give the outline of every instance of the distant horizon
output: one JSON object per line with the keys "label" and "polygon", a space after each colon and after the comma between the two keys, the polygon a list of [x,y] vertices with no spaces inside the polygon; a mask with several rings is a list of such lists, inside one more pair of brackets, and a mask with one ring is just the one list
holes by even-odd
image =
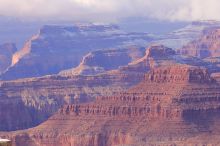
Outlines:
{"label": "distant horizon", "polygon": [[86,21],[79,21],[69,20],[65,21],[52,19],[44,20],[35,19],[29,20],[21,18],[14,16],[6,16],[0,15],[0,24],[1,26],[0,31],[2,35],[1,34],[0,40],[0,44],[9,43],[15,43],[18,48],[21,49],[26,41],[30,38],[35,34],[37,34],[40,29],[41,28],[46,25],[54,25],[67,26],[71,26],[78,23],[81,24],[85,24],[89,23],[94,24],[107,24],[115,25],[119,26],[120,29],[126,32],[143,32],[157,35],[160,34],[166,34],[184,27],[194,22],[198,22],[217,21],[218,23],[218,20],[211,20],[179,21],[163,20],[145,17],[129,17],[121,19],[116,22],[108,22]]}

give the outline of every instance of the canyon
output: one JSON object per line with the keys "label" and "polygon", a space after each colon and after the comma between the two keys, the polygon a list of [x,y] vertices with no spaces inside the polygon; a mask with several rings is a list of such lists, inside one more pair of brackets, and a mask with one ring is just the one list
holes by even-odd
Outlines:
{"label": "canyon", "polygon": [[50,146],[59,145],[66,146],[70,145],[93,146],[132,145],[192,145],[215,145],[219,143],[219,139],[207,139],[212,136],[217,137],[220,133],[218,126],[219,120],[220,98],[220,85],[213,79],[205,68],[177,64],[172,66],[162,67],[155,68],[145,75],[143,81],[124,92],[119,92],[109,96],[99,96],[96,101],[90,103],[65,105],[57,112],[45,122],[34,128],[26,130],[8,133],[0,133],[2,137],[13,139],[14,145],[19,146],[25,145],[32,146]]}
{"label": "canyon", "polygon": [[[0,85],[1,100],[0,105],[0,113],[2,116],[0,129],[6,131],[16,130],[28,128],[35,126],[46,120],[64,104],[71,104],[77,102],[88,102],[96,99],[97,96],[111,95],[115,92],[123,91],[138,83],[143,79],[146,72],[156,67],[174,65],[172,64],[194,65],[208,68],[211,73],[215,73],[220,70],[218,66],[205,62],[201,60],[178,55],[175,51],[162,45],[154,45],[142,50],[133,48],[129,50],[129,49],[103,51],[93,52],[93,58],[91,54],[86,55],[79,67],[83,71],[73,75],[73,71],[78,70],[78,68],[72,69],[68,71],[64,71],[57,75],[52,75],[35,78],[21,79],[13,81],[2,81]],[[103,71],[96,74],[89,72],[85,72],[85,69],[81,66],[87,66],[87,68],[93,68],[98,65],[99,67],[103,66]],[[129,65],[121,66],[120,61],[117,61],[117,65],[113,62],[120,59],[124,56],[129,59],[121,63],[131,62],[127,64]],[[101,62],[109,62],[110,66],[102,65]],[[114,57],[114,60],[109,59]],[[102,61],[99,61],[101,57]],[[21,109],[18,112],[17,109]],[[15,115],[21,115],[18,117]],[[118,69],[113,69],[119,67]]]}
{"label": "canyon", "polygon": [[[158,35],[140,32],[131,31],[129,32],[122,30],[118,25],[106,24],[84,23],[77,23],[66,25],[57,24],[45,25],[40,28],[39,32],[34,34],[31,38],[27,39],[26,43],[21,48],[19,42],[19,49],[12,53],[12,58],[9,57],[7,61],[7,66],[0,67],[2,70],[0,76],[0,80],[10,80],[31,77],[39,77],[45,75],[57,74],[57,73],[77,67],[82,62],[82,58],[87,54],[96,52],[98,50],[108,50],[129,49],[127,52],[132,48],[140,49],[139,52],[143,51],[142,48],[147,46],[150,44],[161,44],[174,49],[178,49],[187,44],[187,43],[196,39],[206,30],[212,28],[219,27],[220,25],[219,21],[200,21],[198,22],[193,22],[185,27],[171,32],[167,34],[162,34]],[[93,68],[87,68],[87,66],[82,66],[90,72],[103,72],[103,67],[94,66]],[[118,65],[127,65],[129,60],[128,57],[119,61],[125,61]],[[74,71],[74,74],[81,71],[78,67],[78,71]],[[114,69],[118,69],[116,65]]]}
{"label": "canyon", "polygon": [[[128,73],[116,71],[107,71],[100,74],[87,76],[82,74],[74,75],[71,73],[61,73],[58,75],[51,75],[42,77],[34,78],[21,79],[12,81],[4,81],[0,82],[0,93],[1,97],[0,104],[0,114],[2,118],[0,120],[1,123],[0,128],[1,130],[6,131],[16,130],[28,128],[35,126],[44,121],[60,108],[63,104],[69,104],[77,102],[86,102],[94,100],[97,96],[109,94],[110,95],[114,92],[124,90],[133,85],[139,82],[143,77],[143,73],[135,72]],[[130,51],[134,54],[130,58],[128,55],[129,50],[128,49],[108,51],[99,51],[99,55],[97,57],[91,58],[89,62],[86,61],[82,62],[88,66],[94,65],[92,64],[91,59],[97,62],[100,56],[104,62],[109,60],[113,56],[105,57],[108,52],[115,54],[115,59],[118,58],[118,61],[123,55],[129,59],[126,61],[125,59],[122,63],[129,61],[135,60],[135,53],[137,50],[137,56],[141,55],[144,51],[140,52],[139,49],[134,48]],[[114,64],[114,61],[110,64],[109,68],[114,68],[119,64]],[[108,68],[103,66],[106,71]],[[115,62],[120,64],[120,62]]]}
{"label": "canyon", "polygon": [[97,50],[102,49],[119,48],[125,46],[130,46],[135,45],[140,46],[144,46],[153,39],[146,33],[128,33],[124,32],[116,25],[82,24],[77,24],[68,26],[50,25],[46,25],[41,28],[38,34],[35,35],[26,42],[23,48],[19,50],[14,54],[12,58],[11,65],[5,72],[1,74],[1,80],[10,80],[22,78],[33,77],[39,77],[45,75],[56,74],[63,70],[75,67],[80,63],[82,57],[88,53]]}
{"label": "canyon", "polygon": [[220,29],[218,28],[214,28],[206,30],[200,39],[192,41],[192,42],[184,46],[181,50],[181,54],[189,55],[194,56],[201,58],[208,58],[215,57],[219,57],[220,53],[219,50],[220,42],[219,44],[220,33]]}
{"label": "canyon", "polygon": [[[145,49],[145,55],[140,58],[138,57],[142,56],[144,51],[139,51],[140,49],[131,48],[133,56],[128,57],[128,62],[131,61],[128,65],[121,66],[117,69],[113,69],[114,65],[118,66],[121,61],[117,61],[118,64],[114,64],[114,61],[121,58],[125,55],[127,57],[129,53],[128,49],[123,50],[118,50],[100,51],[93,53],[93,58],[91,54],[86,55],[78,68],[73,69],[61,72],[57,75],[51,75],[42,77],[34,78],[21,79],[13,81],[4,81],[0,82],[0,92],[1,96],[0,105],[1,124],[0,127],[1,131],[8,131],[25,129],[36,126],[46,120],[56,112],[61,107],[66,104],[89,102],[93,101],[99,96],[113,95],[116,92],[124,91],[138,83],[144,79],[147,72],[157,67],[165,67],[177,64],[182,65],[191,65],[206,68],[213,74],[218,74],[220,68],[214,64],[190,57],[178,55],[175,51],[162,45],[153,45]],[[115,55],[110,66],[103,65],[103,71],[96,74],[93,72],[86,72],[83,66],[87,66],[87,68],[93,68],[97,65],[102,67],[102,62],[108,62],[112,56],[106,56],[106,53]],[[73,73],[80,68],[83,72]],[[100,63],[100,57],[103,60]],[[138,52],[136,56],[134,52]]]}
{"label": "canyon", "polygon": [[69,26],[47,25],[41,28],[38,34],[29,39],[22,49],[17,50],[14,44],[10,43],[0,46],[0,55],[3,60],[0,65],[0,137],[12,140],[14,146],[53,146],[57,145],[64,146],[142,146],[200,145],[205,146],[216,145],[220,142],[218,138],[220,133],[219,125],[220,99],[220,77],[219,31],[219,23],[212,21],[206,22],[195,22],[184,28],[163,36],[156,36],[145,33],[131,33],[123,32],[117,25],[87,24],[76,24]]}

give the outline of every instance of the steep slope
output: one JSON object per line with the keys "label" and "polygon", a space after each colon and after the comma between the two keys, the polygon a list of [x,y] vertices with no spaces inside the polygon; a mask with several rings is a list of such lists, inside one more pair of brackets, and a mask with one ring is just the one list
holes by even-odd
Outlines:
{"label": "steep slope", "polygon": [[[8,81],[0,82],[0,116],[0,122],[1,120],[0,130],[13,130],[29,128],[35,126],[44,121],[55,112],[64,104],[71,104],[77,102],[87,102],[93,100],[98,96],[111,95],[115,92],[123,91],[143,80],[146,72],[156,67],[165,66],[163,67],[179,64],[183,64],[195,65],[201,67],[207,67],[211,73],[219,69],[219,67],[195,58],[186,57],[177,55],[172,49],[159,45],[146,48],[146,52],[145,56],[139,59],[135,59],[137,56],[132,53],[134,56],[127,58],[132,58],[136,60],[127,66],[121,67],[119,69],[107,71],[94,75],[80,75],[72,74],[72,72],[65,74],[54,75],[36,78],[24,79],[13,81]],[[85,60],[87,65],[93,67],[97,65],[96,59],[97,60],[104,55],[108,55],[109,51],[98,51],[102,55],[100,56],[96,54],[91,60]],[[123,50],[121,53],[127,56],[129,53]],[[112,64],[112,66],[105,66],[106,69],[110,68],[116,64]],[[102,62],[98,62],[98,66],[102,66]]]}
{"label": "steep slope", "polygon": [[6,43],[1,45],[0,46],[0,74],[6,70],[11,64],[12,57],[13,53],[15,53],[17,50],[16,46],[14,45],[16,44],[10,43]]}
{"label": "steep slope", "polygon": [[215,57],[219,57],[220,55],[220,40],[219,42],[220,34],[220,28],[212,28],[214,29],[210,29],[206,30],[200,39],[193,41],[182,48],[180,51],[181,54],[186,55],[195,56],[201,58]]}
{"label": "steep slope", "polygon": [[16,44],[17,48],[21,49],[27,39],[28,38],[36,32],[45,22],[35,21],[29,21],[22,19],[9,16],[4,16],[0,15],[0,36],[0,44],[2,44],[6,42],[12,42]]}
{"label": "steep slope", "polygon": [[144,73],[148,71],[153,68],[163,66],[167,66],[175,64],[185,64],[202,67],[206,67],[211,72],[216,72],[220,71],[218,64],[215,64],[210,61],[205,61],[201,59],[194,57],[180,55],[173,50],[173,49],[166,47],[162,45],[159,45],[155,44],[157,45],[152,45],[146,49],[145,56],[135,61],[130,63],[126,66],[122,66],[119,70],[122,72],[129,72],[133,71],[136,72],[140,72]]}
{"label": "steep slope", "polygon": [[[51,25],[47,25],[41,28],[38,34],[33,37],[28,41],[26,43],[23,48],[13,55],[12,63],[10,68],[0,76],[2,80],[9,80],[21,78],[32,77],[38,77],[44,75],[54,74],[58,73],[63,70],[70,69],[78,66],[83,56],[84,56],[90,52],[95,50],[113,48],[117,49],[123,46],[130,46],[134,45],[139,46],[144,46],[151,42],[162,44],[174,48],[179,48],[186,44],[186,43],[195,39],[202,33],[204,29],[220,26],[218,21],[202,21],[198,22],[194,22],[190,25],[184,28],[165,35],[152,35],[145,33],[127,33],[120,30],[117,25],[93,24],[77,24],[70,26]],[[88,68],[92,73],[95,70],[101,70],[101,68]]]}
{"label": "steep slope", "polygon": [[0,136],[12,139],[15,146],[20,146],[24,145],[33,146],[52,146],[56,145],[65,146],[73,145],[90,146],[104,146],[129,145],[140,146],[161,145],[159,146],[175,145],[179,146],[186,145],[216,145],[220,142],[218,137],[220,134],[219,123],[220,119],[219,115],[220,109],[219,91],[220,87],[209,75],[206,69],[185,65],[175,65],[173,66],[156,68],[152,70],[145,76],[145,80],[136,86],[125,92],[118,93],[112,96],[99,97],[96,101],[91,103],[67,105],[62,108],[54,115],[50,119],[39,126],[34,128],[22,131],[7,133],[0,133]]}
{"label": "steep slope", "polygon": [[61,107],[62,105],[67,104],[82,102],[87,102],[95,99],[96,96],[107,95],[111,95],[115,92],[123,91],[124,90],[139,82],[143,78],[143,74],[134,73],[130,74],[116,73],[107,73],[94,76],[80,76],[82,75],[68,76],[70,77],[56,75],[43,77],[39,78],[35,78],[25,79],[13,81],[0,82],[0,131],[7,131],[23,129],[29,128],[37,125],[44,121]]}
{"label": "steep slope", "polygon": [[93,75],[106,72],[107,71],[111,70],[118,69],[118,67],[127,65],[129,63],[135,61],[140,58],[144,56],[145,49],[144,48],[132,47],[128,47],[130,48],[116,49],[104,50],[94,51],[84,56],[81,62],[78,67],[71,69],[62,71],[58,74],[65,76],[78,75]]}
{"label": "steep slope", "polygon": [[8,80],[29,77],[36,77],[51,74],[55,74],[63,70],[75,67],[79,64],[82,57],[93,50],[102,49],[112,48],[116,48],[120,46],[126,46],[134,44],[141,45],[145,45],[153,39],[146,33],[126,33],[120,30],[117,26],[113,25],[86,24],[85,24],[76,24],[72,26],[66,26],[48,25],[41,28],[39,33],[28,41],[25,45],[23,49],[19,50],[13,57],[12,63],[11,67],[0,77],[4,80]]}

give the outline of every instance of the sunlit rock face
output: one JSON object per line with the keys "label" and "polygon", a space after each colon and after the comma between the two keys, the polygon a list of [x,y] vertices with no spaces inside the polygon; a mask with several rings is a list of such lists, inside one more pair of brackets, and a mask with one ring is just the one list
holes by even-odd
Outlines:
{"label": "sunlit rock face", "polygon": [[13,54],[14,53],[18,50],[17,49],[15,45],[16,44],[10,43],[4,43],[6,44],[1,44],[0,47],[0,74],[1,74],[9,67],[10,67]]}
{"label": "sunlit rock face", "polygon": [[[53,75],[36,78],[23,79],[12,81],[6,81],[0,82],[0,93],[1,97],[0,104],[0,119],[1,123],[0,127],[1,131],[8,131],[26,129],[38,125],[49,118],[52,115],[63,105],[68,104],[78,103],[92,101],[96,99],[96,97],[101,96],[112,95],[116,92],[124,91],[134,85],[138,83],[146,78],[146,73],[152,70],[154,70],[153,76],[147,78],[161,81],[173,78],[172,80],[176,81],[173,76],[165,77],[156,71],[156,67],[163,67],[168,69],[172,66],[181,65],[185,66],[192,65],[202,68],[207,68],[210,73],[220,68],[212,64],[207,63],[202,60],[190,57],[180,56],[173,50],[162,45],[154,45],[140,51],[140,48],[134,48],[106,50],[95,51],[85,56],[82,62],[78,68],[71,70],[62,72],[57,75]],[[177,73],[183,75],[188,74],[188,72],[177,68],[178,72],[171,68],[168,73]],[[97,67],[104,69],[99,72],[92,72],[90,71]],[[203,74],[203,72],[196,71],[192,74]],[[123,64],[125,64],[130,61],[132,61],[124,66],[114,69]],[[109,61],[108,65],[99,60]],[[197,76],[195,80],[202,78],[204,76]],[[188,79],[194,78],[191,74]],[[120,60],[122,58],[126,60],[124,62]],[[109,58],[114,58],[113,60]]]}
{"label": "sunlit rock face", "polygon": [[[38,77],[44,75],[55,74],[61,71],[77,67],[80,63],[83,56],[95,50],[106,49],[112,48],[115,49],[122,48],[126,46],[142,46],[146,47],[150,43],[158,43],[173,48],[181,48],[182,46],[195,39],[206,29],[215,27],[220,25],[218,21],[203,21],[199,22],[195,22],[183,28],[161,36],[161,35],[158,36],[150,34],[144,33],[129,33],[122,31],[119,27],[115,25],[99,24],[75,24],[71,26],[47,25],[41,28],[38,34],[35,35],[26,42],[22,49],[21,49],[13,55],[11,62],[10,60],[11,65],[1,76],[1,80],[9,80],[21,78],[32,77]],[[86,68],[85,74],[92,72],[92,73],[101,72],[102,68],[93,67],[91,68]],[[74,74],[77,72],[73,70]],[[78,74],[81,71],[77,71]]]}
{"label": "sunlit rock face", "polygon": [[[138,47],[155,40],[144,33],[124,33],[115,25],[80,24],[72,26],[44,26],[39,33],[31,38],[22,49],[13,54],[8,69],[2,74],[2,79],[8,80],[28,77],[32,78],[0,82],[0,131],[6,131],[23,130],[15,132],[0,132],[1,137],[12,139],[15,146],[52,146],[57,145],[64,146],[77,145],[84,146],[147,145],[159,146],[176,145],[218,145],[220,132],[219,125],[219,112],[220,106],[219,93],[220,87],[218,83],[219,79],[220,63],[218,56],[218,44],[214,48],[211,57],[198,55],[191,52],[177,52],[170,48],[163,45],[151,45],[145,49]],[[188,41],[199,35],[205,27],[212,26],[211,22],[207,23],[203,22],[194,22],[191,26],[175,32],[164,38],[159,38],[159,42],[180,41]],[[210,41],[211,46],[219,40],[218,29],[212,28],[204,32],[207,36],[206,40]],[[35,77],[48,74],[55,74],[41,77]],[[209,73],[213,73],[211,78]]]}
{"label": "sunlit rock face", "polygon": [[0,133],[0,136],[12,139],[15,146],[20,146],[24,145],[35,146],[53,146],[57,144],[61,146],[75,145],[88,146],[104,146],[127,145],[159,145],[163,146],[170,145],[216,145],[219,141],[218,137],[220,133],[220,129],[218,127],[220,119],[219,115],[220,109],[219,91],[220,86],[216,81],[211,78],[207,70],[203,68],[186,65],[175,65],[166,68],[162,67],[152,69],[145,77],[142,82],[126,91],[120,92],[110,96],[99,96],[95,102],[80,104],[72,104],[63,106],[58,112],[42,124],[34,128],[22,131],[7,133]]}
{"label": "sunlit rock face", "polygon": [[46,120],[63,105],[68,104],[86,102],[93,100],[98,96],[105,95],[111,95],[116,92],[119,92],[125,90],[133,85],[138,83],[142,79],[144,78],[143,74],[135,73],[129,74],[117,72],[111,72],[98,75],[90,76],[85,76],[79,75],[71,76],[67,77],[58,75],[49,76],[38,78],[23,79],[14,81],[7,81],[1,82],[0,89],[1,98],[0,103],[0,120],[1,124],[0,127],[1,131],[8,131],[24,129],[32,127],[37,125]]}
{"label": "sunlit rock face", "polygon": [[[91,74],[91,72],[85,72],[85,68],[82,68],[84,74],[73,74],[68,72],[67,74],[54,75],[36,78],[23,79],[12,81],[6,81],[0,82],[0,114],[1,116],[0,121],[0,131],[9,131],[29,128],[37,125],[46,120],[64,104],[71,104],[77,102],[87,102],[93,100],[98,96],[103,95],[110,95],[116,92],[124,90],[137,83],[142,79],[144,75],[137,72],[132,74],[117,72],[108,72],[106,71],[118,68],[118,66],[127,64],[131,61],[136,60],[144,55],[145,49],[143,48],[122,48],[124,49],[102,50],[93,52],[92,59],[90,55],[83,57],[85,58],[80,65],[84,66],[86,65],[93,69],[95,65],[103,69],[102,74],[96,75],[98,72]],[[109,61],[105,63],[106,60],[110,60]],[[91,75],[89,76],[83,76],[85,75]]]}
{"label": "sunlit rock face", "polygon": [[144,46],[153,39],[146,33],[127,33],[120,30],[118,26],[112,25],[86,24],[76,24],[72,26],[66,26],[48,25],[41,28],[38,34],[33,37],[24,45],[23,49],[20,50],[13,55],[11,67],[2,75],[2,80],[8,80],[20,78],[42,76],[42,75],[55,74],[62,70],[72,68],[77,66],[80,62],[82,57],[93,50],[102,49],[116,48],[124,46],[134,45],[140,45]]}

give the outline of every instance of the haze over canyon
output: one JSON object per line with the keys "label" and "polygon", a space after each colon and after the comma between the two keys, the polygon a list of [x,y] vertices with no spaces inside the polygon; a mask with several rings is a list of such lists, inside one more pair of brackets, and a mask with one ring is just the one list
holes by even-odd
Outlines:
{"label": "haze over canyon", "polygon": [[0,50],[0,144],[16,146],[216,146],[220,145],[220,40],[219,2],[215,0],[206,1],[190,0],[168,1],[160,0],[113,1],[107,0],[66,0],[62,1],[54,0],[30,0],[12,1],[0,0]]}

